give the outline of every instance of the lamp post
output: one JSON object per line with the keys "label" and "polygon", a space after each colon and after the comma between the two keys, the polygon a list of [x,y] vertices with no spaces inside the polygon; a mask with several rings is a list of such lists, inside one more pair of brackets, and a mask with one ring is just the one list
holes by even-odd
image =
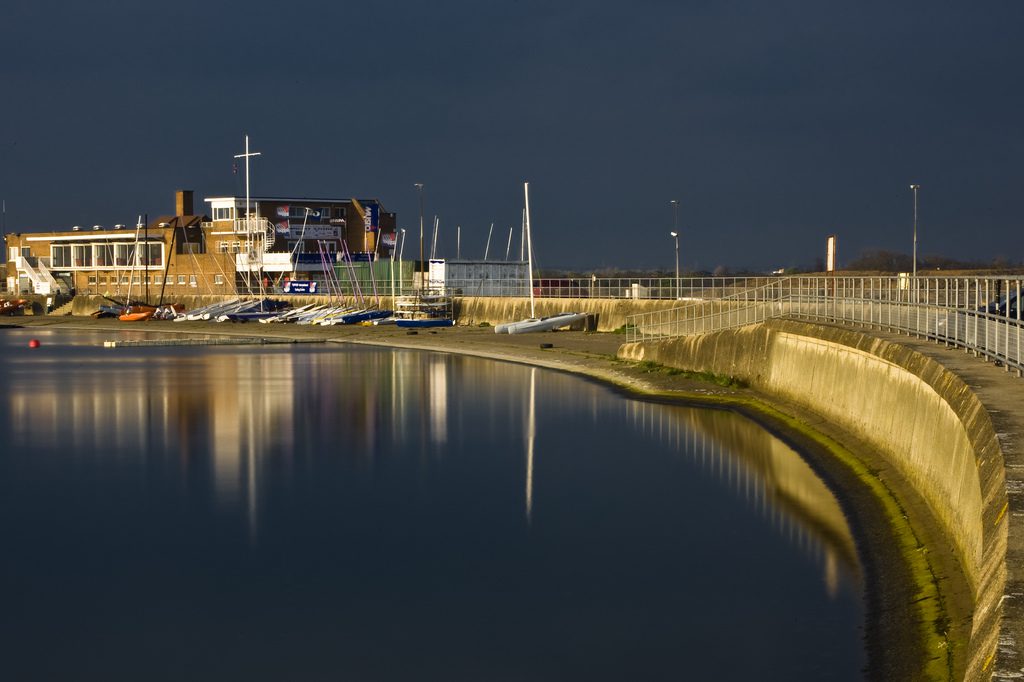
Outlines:
{"label": "lamp post", "polygon": [[[418,192],[419,198],[419,216],[420,238],[420,267],[423,268],[424,246],[424,236],[423,213],[423,183],[415,183],[415,186]],[[421,277],[421,290],[422,288],[422,275]]]}
{"label": "lamp post", "polygon": [[399,289],[400,295],[403,290],[403,286],[402,281],[404,270],[402,264],[404,249],[406,231],[403,227],[401,230],[401,246],[399,250]]}
{"label": "lamp post", "polygon": [[679,241],[678,236],[679,232],[678,223],[678,200],[673,199],[670,203],[673,207],[673,231],[669,234],[675,239],[675,273],[676,299],[680,298],[679,247]]}
{"label": "lamp post", "polygon": [[917,261],[917,234],[918,212],[918,191],[920,188],[920,184],[911,184],[910,187],[913,193],[913,255],[912,276],[916,279]]}
{"label": "lamp post", "polygon": [[670,236],[674,238],[675,242],[675,280],[676,298],[679,299],[679,291],[680,287],[679,278],[679,244],[678,233],[675,231],[670,232]]}

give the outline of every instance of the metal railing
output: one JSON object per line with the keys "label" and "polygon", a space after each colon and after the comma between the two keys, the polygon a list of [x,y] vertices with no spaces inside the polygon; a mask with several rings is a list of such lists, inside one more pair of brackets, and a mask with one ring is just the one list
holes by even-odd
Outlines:
{"label": "metal railing", "polygon": [[1024,279],[987,277],[964,278],[926,277],[901,277],[787,277],[716,299],[700,300],[667,310],[628,316],[626,328],[628,341],[643,341],[714,332],[782,317],[854,325],[874,329],[912,334],[968,350],[1021,373],[1024,367],[1021,350],[1024,336],[1019,302]]}
{"label": "metal railing", "polygon": [[[777,280],[777,277],[761,276],[760,277],[648,278],[627,277],[617,278],[584,277],[580,278],[557,278],[537,277],[533,279],[534,296],[546,298],[595,298],[628,299],[683,300],[717,298],[730,295]],[[448,290],[459,291],[466,296],[529,296],[530,284],[528,278],[478,278],[466,279],[446,278],[443,284]]]}

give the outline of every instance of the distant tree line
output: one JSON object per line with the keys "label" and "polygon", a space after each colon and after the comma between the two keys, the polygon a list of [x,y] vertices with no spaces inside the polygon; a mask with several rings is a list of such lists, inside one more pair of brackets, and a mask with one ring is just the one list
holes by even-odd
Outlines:
{"label": "distant tree line", "polygon": [[[847,263],[842,270],[884,272],[909,272],[913,270],[912,255],[879,249],[862,252],[861,256]],[[917,271],[952,270],[1008,270],[1021,267],[1021,261],[1014,262],[1001,255],[989,261],[967,261],[939,255],[918,256]]]}
{"label": "distant tree line", "polygon": [[[918,272],[939,271],[985,271],[1007,274],[1024,270],[1024,260],[1013,261],[1001,255],[988,261],[967,261],[939,255],[918,256]],[[537,277],[587,279],[593,276],[600,278],[671,278],[675,276],[674,269],[656,268],[636,268],[598,267],[591,270],[548,268],[539,270]],[[903,253],[878,249],[863,252],[860,256],[840,267],[841,271],[858,272],[895,273],[912,271],[912,255]],[[769,274],[781,274],[788,275],[822,273],[825,269],[824,259],[818,256],[812,264],[786,268],[769,272],[742,267],[719,265],[709,270],[687,270],[680,272],[680,277],[698,277],[761,276]]]}

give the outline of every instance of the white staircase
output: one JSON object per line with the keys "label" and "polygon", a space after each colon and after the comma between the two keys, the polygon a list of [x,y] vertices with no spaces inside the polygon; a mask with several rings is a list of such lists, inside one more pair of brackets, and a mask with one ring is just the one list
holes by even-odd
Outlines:
{"label": "white staircase", "polygon": [[[24,273],[32,283],[33,293],[40,294],[55,294],[62,291],[66,292],[67,287],[60,284],[53,276],[42,258],[31,258],[19,256],[15,260],[15,265],[19,274]],[[37,261],[33,267],[32,260]]]}

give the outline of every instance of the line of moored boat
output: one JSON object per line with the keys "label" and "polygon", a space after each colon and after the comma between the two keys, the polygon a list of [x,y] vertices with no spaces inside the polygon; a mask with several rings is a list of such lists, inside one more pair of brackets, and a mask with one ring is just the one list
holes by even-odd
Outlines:
{"label": "line of moored boat", "polygon": [[153,306],[141,304],[123,305],[102,305],[92,315],[96,317],[116,317],[122,321],[134,322],[155,319],[179,322],[192,321],[283,323],[325,326],[360,324],[384,325],[393,324],[402,327],[423,327],[454,326],[454,320],[449,317],[441,318],[437,317],[413,318],[395,314],[392,310],[376,308],[364,308],[333,303],[309,304],[293,308],[290,303],[270,298],[258,299],[234,299],[213,303],[187,311],[179,304],[160,306]]}

